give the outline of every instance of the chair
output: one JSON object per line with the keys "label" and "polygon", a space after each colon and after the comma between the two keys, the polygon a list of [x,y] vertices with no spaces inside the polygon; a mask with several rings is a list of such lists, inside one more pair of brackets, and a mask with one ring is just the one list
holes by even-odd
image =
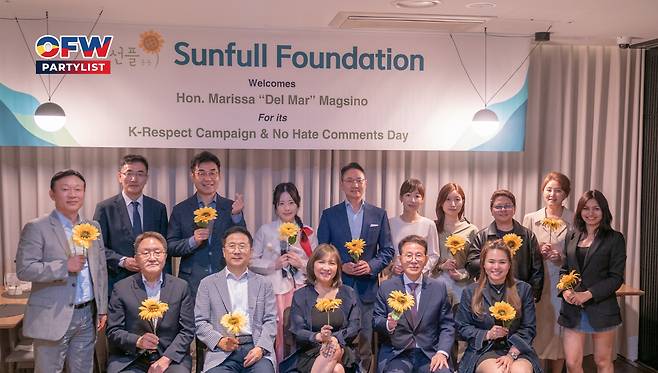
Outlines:
{"label": "chair", "polygon": [[18,342],[12,349],[8,356],[6,357],[5,362],[8,366],[8,372],[13,373],[18,372],[24,369],[28,369],[31,372],[34,367],[34,351],[33,344],[31,339],[26,339]]}

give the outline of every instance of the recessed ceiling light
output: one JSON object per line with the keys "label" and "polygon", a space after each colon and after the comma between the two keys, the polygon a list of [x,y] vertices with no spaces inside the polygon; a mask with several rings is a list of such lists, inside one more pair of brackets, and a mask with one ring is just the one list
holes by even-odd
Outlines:
{"label": "recessed ceiling light", "polygon": [[398,7],[405,8],[426,8],[434,6],[441,3],[441,0],[392,0],[392,4]]}
{"label": "recessed ceiling light", "polygon": [[474,2],[476,3],[471,3],[466,5],[467,8],[478,9],[488,8],[492,8],[496,7],[496,4],[495,3],[487,2]]}

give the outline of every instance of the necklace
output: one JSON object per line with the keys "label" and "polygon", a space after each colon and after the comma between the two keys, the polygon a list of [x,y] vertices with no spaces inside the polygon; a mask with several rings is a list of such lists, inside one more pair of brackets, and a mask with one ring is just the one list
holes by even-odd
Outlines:
{"label": "necklace", "polygon": [[492,284],[490,284],[490,287],[497,293],[495,294],[501,295],[505,287],[505,284],[498,285]]}

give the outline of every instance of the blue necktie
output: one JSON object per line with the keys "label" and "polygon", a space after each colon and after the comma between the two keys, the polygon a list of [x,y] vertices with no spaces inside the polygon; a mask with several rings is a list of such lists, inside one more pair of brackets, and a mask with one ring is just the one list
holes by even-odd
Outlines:
{"label": "blue necktie", "polygon": [[131,204],[133,206],[132,223],[132,227],[133,235],[136,237],[140,234],[142,233],[142,227],[141,218],[138,207],[139,207],[139,202],[137,201],[132,201]]}
{"label": "blue necktie", "polygon": [[412,295],[414,299],[414,306],[410,309],[412,316],[413,322],[415,323],[416,322],[418,306],[418,303],[416,295],[416,289],[419,284],[417,283],[408,283],[407,285],[409,288]]}

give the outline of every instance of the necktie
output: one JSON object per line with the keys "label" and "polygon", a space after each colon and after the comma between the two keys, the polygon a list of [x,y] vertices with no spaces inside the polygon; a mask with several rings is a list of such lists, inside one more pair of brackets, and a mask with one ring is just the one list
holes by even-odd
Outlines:
{"label": "necktie", "polygon": [[142,233],[142,227],[141,218],[138,207],[139,207],[139,202],[137,201],[132,201],[131,204],[133,206],[132,223],[132,228],[133,234],[135,237]]}
{"label": "necktie", "polygon": [[417,283],[408,283],[407,285],[414,299],[414,306],[410,309],[412,316],[414,324],[416,321],[418,306],[418,301],[416,295],[416,289],[418,285]]}

